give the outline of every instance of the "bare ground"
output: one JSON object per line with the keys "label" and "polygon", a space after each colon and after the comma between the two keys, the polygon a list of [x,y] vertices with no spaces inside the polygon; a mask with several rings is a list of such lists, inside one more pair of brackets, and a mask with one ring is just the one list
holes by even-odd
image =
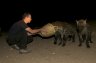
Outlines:
{"label": "bare ground", "polygon": [[[95,40],[96,36],[94,31],[93,42],[95,42],[91,44],[90,42],[90,44],[91,48],[86,48],[86,46],[84,42],[82,46],[83,47],[78,47],[79,41],[78,43],[78,38],[77,38],[75,43],[69,42],[68,41],[65,47],[63,47],[56,45],[53,44],[53,38],[45,39],[41,39],[41,37],[34,37],[34,41],[28,45],[28,49],[32,50],[31,51],[30,53],[26,54],[19,54],[18,51],[13,49],[8,46],[5,40],[6,38],[6,34],[5,32],[1,38],[0,36],[0,51],[1,49],[0,54],[0,63],[96,63],[96,38]],[[94,26],[96,25],[94,24],[93,24]],[[95,30],[95,27],[94,28]]]}

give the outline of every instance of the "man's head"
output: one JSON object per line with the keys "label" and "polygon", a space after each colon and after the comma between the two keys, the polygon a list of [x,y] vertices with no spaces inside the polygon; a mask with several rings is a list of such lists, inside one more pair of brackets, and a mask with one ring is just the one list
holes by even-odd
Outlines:
{"label": "man's head", "polygon": [[22,17],[25,23],[30,23],[32,19],[31,14],[29,13],[24,13]]}

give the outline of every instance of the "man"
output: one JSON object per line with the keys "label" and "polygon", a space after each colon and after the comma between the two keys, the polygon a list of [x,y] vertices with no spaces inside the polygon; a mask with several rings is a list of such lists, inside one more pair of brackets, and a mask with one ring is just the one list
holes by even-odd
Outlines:
{"label": "man", "polygon": [[27,23],[30,23],[32,21],[31,14],[29,13],[25,13],[23,16],[22,20],[19,21],[14,24],[13,25],[9,31],[7,41],[8,45],[11,46],[11,47],[16,49],[19,50],[20,53],[26,53],[30,51],[26,50],[28,42],[29,43],[33,41],[31,40],[32,41],[28,40],[30,36],[29,36],[31,32],[31,36],[33,34],[39,33],[37,32],[40,32],[40,29],[36,29],[34,30],[27,26]]}

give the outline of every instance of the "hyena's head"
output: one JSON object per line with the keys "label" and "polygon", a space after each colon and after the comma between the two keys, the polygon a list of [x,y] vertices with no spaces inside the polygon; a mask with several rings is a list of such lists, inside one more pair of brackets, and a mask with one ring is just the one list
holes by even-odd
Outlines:
{"label": "hyena's head", "polygon": [[55,31],[59,33],[60,35],[61,33],[61,37],[62,39],[64,34],[65,34],[64,30],[62,26],[55,26]]}
{"label": "hyena's head", "polygon": [[83,20],[85,19],[81,19],[77,21],[76,19],[76,22],[77,26],[86,26],[86,23],[87,19]]}
{"label": "hyena's head", "polygon": [[54,26],[55,31],[62,30],[63,30],[63,27],[61,26]]}

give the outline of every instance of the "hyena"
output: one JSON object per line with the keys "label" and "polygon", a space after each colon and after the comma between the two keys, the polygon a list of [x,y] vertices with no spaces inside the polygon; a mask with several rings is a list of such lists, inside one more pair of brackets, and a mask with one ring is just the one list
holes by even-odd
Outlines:
{"label": "hyena", "polygon": [[85,19],[81,19],[77,21],[76,19],[77,27],[77,31],[79,39],[79,46],[82,46],[82,42],[86,41],[86,47],[89,48],[90,48],[89,42],[90,43],[92,43],[91,37],[92,31],[89,24],[86,23],[87,19],[83,20]]}
{"label": "hyena", "polygon": [[64,26],[59,27],[61,26],[59,26],[58,30],[56,31],[55,36],[54,44],[58,44],[57,43],[58,38],[60,41],[58,45],[60,45],[65,46],[67,41],[70,40],[72,40],[72,42],[75,42],[75,33],[71,25],[70,27],[70,24],[65,22],[64,22],[62,22]]}

